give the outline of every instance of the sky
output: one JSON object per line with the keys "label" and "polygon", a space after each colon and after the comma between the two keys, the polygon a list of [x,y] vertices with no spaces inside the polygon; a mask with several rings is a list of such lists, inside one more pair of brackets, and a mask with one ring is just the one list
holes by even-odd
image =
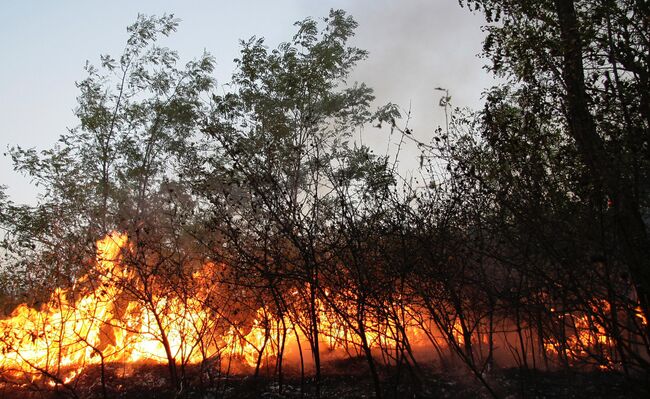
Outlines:
{"label": "sky", "polygon": [[[85,77],[83,68],[86,60],[99,65],[99,54],[120,55],[127,38],[126,27],[134,22],[139,13],[152,15],[173,14],[181,20],[178,32],[161,43],[178,51],[183,60],[190,60],[207,51],[217,59],[215,75],[219,85],[227,83],[233,71],[233,59],[239,55],[239,40],[253,36],[264,37],[270,48],[290,39],[295,32],[294,22],[309,17],[325,17],[331,8],[346,10],[360,23],[352,44],[369,51],[368,59],[359,64],[349,80],[363,82],[375,89],[376,105],[392,102],[411,112],[410,126],[418,140],[429,141],[436,127],[444,124],[444,114],[438,105],[441,94],[435,87],[448,88],[454,106],[480,109],[483,91],[494,83],[482,67],[487,62],[478,56],[481,50],[483,17],[459,6],[457,0],[255,0],[223,1],[116,0],[108,2],[75,0],[24,0],[0,2],[0,55],[0,184],[8,187],[7,192],[14,202],[35,204],[38,192],[27,178],[13,171],[10,158],[4,155],[10,146],[34,147],[40,150],[50,148],[66,129],[78,125],[73,113],[78,93],[75,83]],[[358,138],[382,153],[393,152],[396,144],[386,131],[366,127]],[[406,146],[400,158],[400,167],[404,170],[417,167],[416,148]]]}

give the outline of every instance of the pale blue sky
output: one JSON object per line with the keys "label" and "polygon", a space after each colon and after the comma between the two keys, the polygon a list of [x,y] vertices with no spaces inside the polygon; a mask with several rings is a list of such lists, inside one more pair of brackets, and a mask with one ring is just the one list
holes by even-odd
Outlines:
{"label": "pale blue sky", "polygon": [[[171,1],[167,0],[119,1],[89,1],[5,0],[0,3],[0,55],[0,156],[9,144],[42,149],[51,146],[65,129],[77,125],[73,113],[77,92],[74,82],[84,78],[83,66],[86,60],[96,62],[100,54],[119,56],[127,38],[126,27],[134,21],[138,13],[153,14],[173,13],[182,20],[179,30],[164,44],[179,51],[183,59],[192,59],[207,49],[217,60],[216,78],[225,84],[232,71],[232,59],[238,55],[238,40],[254,35],[265,37],[271,46],[290,38],[294,31],[293,22],[308,16],[319,17],[326,16],[330,8],[342,8],[352,14],[360,24],[354,44],[370,51],[370,57],[357,68],[352,79],[365,82],[375,89],[378,103],[392,101],[406,108],[411,104],[413,117],[411,124],[419,138],[427,140],[436,125],[444,123],[444,118],[437,106],[440,95],[432,89],[442,85],[450,90],[455,105],[480,107],[480,93],[492,82],[481,67],[485,62],[475,56],[480,52],[483,35],[480,29],[483,19],[459,7],[456,0],[318,0]],[[0,157],[0,185],[10,186],[8,192],[16,202],[34,203],[36,192],[25,178],[13,172],[9,158]],[[385,151],[385,135],[368,128],[363,134],[363,140]],[[408,153],[402,163],[407,167],[413,162]]]}

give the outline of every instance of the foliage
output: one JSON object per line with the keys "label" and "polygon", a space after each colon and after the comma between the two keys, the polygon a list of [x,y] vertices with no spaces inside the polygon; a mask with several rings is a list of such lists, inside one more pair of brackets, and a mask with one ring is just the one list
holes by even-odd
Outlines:
{"label": "foliage", "polygon": [[204,96],[213,86],[212,72],[214,61],[208,53],[182,66],[177,52],[157,44],[158,38],[176,31],[178,20],[169,15],[160,18],[141,16],[127,29],[130,35],[123,53],[117,60],[108,55],[101,56],[101,66],[86,64],[87,77],[76,85],[80,92],[75,113],[81,124],[61,136],[53,149],[39,151],[15,147],[10,150],[16,170],[26,175],[43,191],[36,207],[13,206],[6,211],[3,223],[8,230],[4,247],[8,252],[17,253],[38,247],[38,254],[47,258],[34,261],[29,267],[44,271],[43,278],[49,280],[50,261],[62,262],[64,269],[49,282],[56,284],[62,283],[61,279],[73,279],[76,275],[74,268],[84,262],[61,258],[60,254],[83,253],[92,256],[95,238],[113,229],[126,230],[148,217],[152,209],[160,209],[160,189],[179,177],[175,172],[178,159],[187,151],[206,107]]}
{"label": "foliage", "polygon": [[[443,367],[459,359],[492,396],[499,396],[488,371],[499,361],[499,344],[523,368],[596,366],[636,377],[650,369],[646,354],[650,335],[645,287],[649,285],[647,228],[649,197],[647,7],[638,1],[588,1],[466,0],[461,4],[484,13],[488,24],[483,54],[491,60],[489,70],[505,82],[488,90],[482,111],[451,110],[451,97],[446,89],[439,103],[450,118],[444,129],[435,129],[431,142],[419,142],[402,123],[398,105],[389,103],[372,111],[373,91],[364,84],[347,82],[352,70],[368,53],[349,44],[358,23],[343,11],[333,10],[321,21],[309,18],[297,23],[295,36],[273,49],[256,37],[241,42],[241,53],[227,91],[216,94],[212,74],[214,59],[207,53],[181,67],[178,54],[157,42],[177,29],[177,19],[138,16],[120,59],[101,55],[101,66],[86,65],[88,77],[79,83],[78,126],[62,136],[54,148],[40,152],[16,147],[10,150],[16,168],[44,190],[36,207],[16,205],[0,191],[0,225],[4,229],[2,293],[11,300],[42,287],[73,285],[77,278],[106,279],[159,320],[172,311],[169,303],[198,301],[211,323],[202,336],[245,340],[242,330],[263,329],[255,373],[259,374],[264,354],[272,350],[281,391],[283,355],[288,334],[302,335],[308,350],[314,363],[314,385],[319,395],[323,334],[333,334],[322,324],[325,318],[347,332],[345,338],[328,336],[368,363],[377,398],[384,392],[378,362],[395,366],[398,379],[403,366],[417,391],[422,374],[407,329],[417,327]],[[391,160],[354,141],[355,133],[369,125],[384,126],[421,149],[419,175],[403,176]],[[121,254],[130,271],[127,278],[95,269],[93,241],[112,230],[126,233],[132,245]],[[173,353],[166,325],[161,321],[153,334],[165,348],[172,389],[184,387],[187,356]],[[204,359],[207,372],[220,359]]]}

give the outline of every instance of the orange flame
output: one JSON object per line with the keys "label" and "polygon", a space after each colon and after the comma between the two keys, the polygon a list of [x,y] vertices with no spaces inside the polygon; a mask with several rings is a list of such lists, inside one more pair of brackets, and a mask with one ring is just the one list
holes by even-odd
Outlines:
{"label": "orange flame", "polygon": [[[293,309],[279,318],[270,308],[262,306],[248,314],[248,323],[220,315],[211,302],[218,287],[216,275],[222,266],[207,262],[190,276],[191,294],[186,295],[170,292],[154,292],[144,300],[131,292],[126,282],[137,281],[137,270],[128,264],[128,255],[132,249],[125,234],[113,232],[97,242],[97,256],[94,270],[77,281],[76,286],[70,289],[56,289],[41,309],[31,308],[24,304],[18,306],[7,319],[0,320],[0,374],[33,381],[46,377],[46,382],[53,386],[71,383],[87,366],[116,362],[132,363],[143,362],[164,364],[171,360],[177,363],[190,364],[224,356],[239,358],[244,365],[254,367],[277,356],[280,347],[284,348],[284,355],[291,356],[301,347],[307,347],[307,334],[304,330],[310,319],[305,310]],[[358,313],[357,299],[352,291],[333,293],[325,289],[323,298],[316,299],[317,320],[321,346],[329,351],[358,355],[362,354],[361,346],[366,345],[372,350],[397,348],[406,336],[411,346],[422,346],[432,342],[436,349],[444,345],[444,339],[453,339],[460,346],[466,345],[460,318],[454,318],[450,334],[433,333],[436,324],[424,318],[415,308],[395,303],[386,304],[386,311],[394,314],[383,319]],[[544,338],[544,351],[558,355],[562,352],[574,359],[587,357],[597,348],[602,358],[601,367],[614,367],[611,352],[613,341],[602,324],[591,315],[558,312],[553,309],[553,315],[567,327],[565,337]],[[594,301],[594,315],[609,312],[609,304],[605,301]],[[487,335],[474,337],[470,339],[486,345]],[[291,293],[294,297],[299,298],[300,288],[293,287]],[[637,317],[645,324],[645,319],[639,310]]]}
{"label": "orange flame", "polygon": [[[71,381],[90,365],[113,362],[143,362],[166,363],[170,356],[176,361],[195,363],[222,354],[238,357],[246,364],[254,368],[260,360],[275,356],[279,343],[279,331],[270,327],[268,312],[264,307],[258,309],[248,329],[232,323],[217,336],[210,333],[215,327],[216,318],[205,302],[210,293],[210,274],[217,266],[209,263],[191,276],[200,288],[196,295],[185,298],[170,294],[154,296],[147,306],[131,297],[121,282],[135,278],[135,271],[124,262],[124,253],[129,251],[128,236],[114,232],[97,242],[97,252],[94,281],[88,274],[76,282],[76,286],[89,286],[93,288],[80,295],[74,287],[70,290],[56,289],[47,303],[39,311],[24,304],[17,307],[8,318],[0,321],[0,372],[33,379],[48,376],[50,385],[65,384]],[[317,301],[322,344],[331,349],[347,346],[361,346],[361,338],[332,313],[327,311],[323,301]],[[370,346],[394,347],[396,340],[389,327],[373,320],[365,323],[366,339]],[[290,317],[284,316],[283,324],[293,337],[306,338]],[[416,327],[410,325],[407,329],[417,337]],[[286,345],[288,355],[295,349],[292,345]]]}

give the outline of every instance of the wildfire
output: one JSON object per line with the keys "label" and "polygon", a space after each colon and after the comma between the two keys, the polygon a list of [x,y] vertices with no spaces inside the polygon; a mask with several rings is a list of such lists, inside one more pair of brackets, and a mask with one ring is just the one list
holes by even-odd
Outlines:
{"label": "wildfire", "polygon": [[558,321],[562,323],[563,339],[549,337],[544,340],[544,347],[548,354],[566,357],[569,362],[579,362],[588,359],[595,360],[600,369],[609,369],[616,366],[611,353],[614,346],[614,341],[607,331],[602,322],[598,319],[597,315],[610,312],[611,306],[606,300],[592,300],[591,306],[592,310],[591,314],[567,312],[563,314],[557,313]]}
{"label": "wildfire", "polygon": [[[215,326],[221,319],[205,305],[210,295],[210,277],[217,265],[209,263],[191,276],[200,288],[192,296],[184,297],[167,293],[155,295],[147,301],[135,300],[123,282],[133,280],[136,274],[124,258],[124,253],[130,251],[127,235],[113,232],[97,242],[97,253],[94,273],[81,278],[71,290],[56,289],[48,302],[38,310],[23,304],[17,307],[7,319],[0,321],[0,372],[33,380],[47,375],[51,386],[69,383],[90,365],[123,362],[127,363],[146,362],[163,364],[171,360],[188,364],[197,363],[219,356],[237,357],[246,365],[255,367],[260,360],[274,357],[281,342],[278,320],[273,321],[264,307],[258,309],[249,325],[232,322],[220,330]],[[325,303],[318,301],[319,327],[322,343],[331,350],[344,347],[348,350],[361,344],[360,337],[331,312],[327,312]],[[365,324],[367,341],[371,347],[396,345],[392,326],[369,320]],[[292,332],[294,345],[287,345],[286,353],[291,354],[297,339],[306,339],[301,329],[292,318],[286,316],[282,321],[286,331]],[[81,286],[93,287],[84,291]]]}
{"label": "wildfire", "polygon": [[[0,321],[0,375],[22,381],[41,381],[53,387],[71,383],[89,366],[116,363],[196,364],[217,359],[238,359],[243,366],[252,367],[274,360],[279,353],[296,358],[297,352],[309,348],[308,327],[311,320],[305,309],[289,304],[280,317],[272,306],[255,306],[245,312],[229,312],[216,294],[220,288],[217,276],[225,266],[207,262],[193,272],[178,292],[154,288],[148,291],[138,279],[138,270],[130,263],[129,254],[133,251],[127,235],[114,232],[98,241],[94,269],[69,289],[55,289],[47,303],[36,309],[23,304],[17,307],[8,318]],[[361,312],[357,306],[359,302],[352,290],[334,293],[325,288],[324,295],[315,301],[320,346],[331,353],[354,356],[362,355],[364,346],[372,350],[389,351],[400,347],[400,342],[408,341],[410,346],[431,345],[439,350],[445,347],[445,339],[454,339],[459,346],[470,346],[465,341],[469,337],[473,344],[488,345],[487,334],[478,334],[475,323],[465,334],[459,318],[450,319],[454,326],[444,326],[439,330],[434,323],[415,308],[401,303],[387,303],[382,311],[392,316],[381,317]],[[542,337],[546,353],[571,359],[583,359],[598,354],[600,367],[611,368],[615,363],[612,356],[614,344],[605,327],[595,315],[610,312],[608,302],[595,300],[592,313],[557,312],[553,307],[552,315],[562,327],[563,335]],[[286,297],[300,301],[301,287],[292,287]],[[644,323],[640,310],[636,317]],[[439,331],[452,331],[443,335]]]}
{"label": "wildfire", "polygon": [[[202,331],[212,318],[199,299],[162,296],[151,300],[155,307],[148,308],[137,301],[129,300],[129,295],[116,281],[115,277],[130,279],[133,271],[121,263],[122,252],[128,247],[128,240],[125,234],[113,233],[97,242],[97,259],[96,266],[99,278],[94,289],[79,298],[71,298],[75,291],[56,289],[48,302],[39,310],[23,305],[18,306],[7,320],[0,320],[0,332],[4,336],[0,343],[0,370],[12,372],[16,375],[47,375],[56,383],[67,383],[88,365],[112,362],[132,362],[147,361],[161,363],[168,361],[169,355],[187,362],[197,362],[219,350],[216,344],[208,345],[202,353],[197,349],[201,337],[198,332]],[[87,275],[79,281],[77,285],[89,283]],[[70,366],[75,366],[71,371],[65,371]],[[166,335],[162,340],[161,331]]]}

